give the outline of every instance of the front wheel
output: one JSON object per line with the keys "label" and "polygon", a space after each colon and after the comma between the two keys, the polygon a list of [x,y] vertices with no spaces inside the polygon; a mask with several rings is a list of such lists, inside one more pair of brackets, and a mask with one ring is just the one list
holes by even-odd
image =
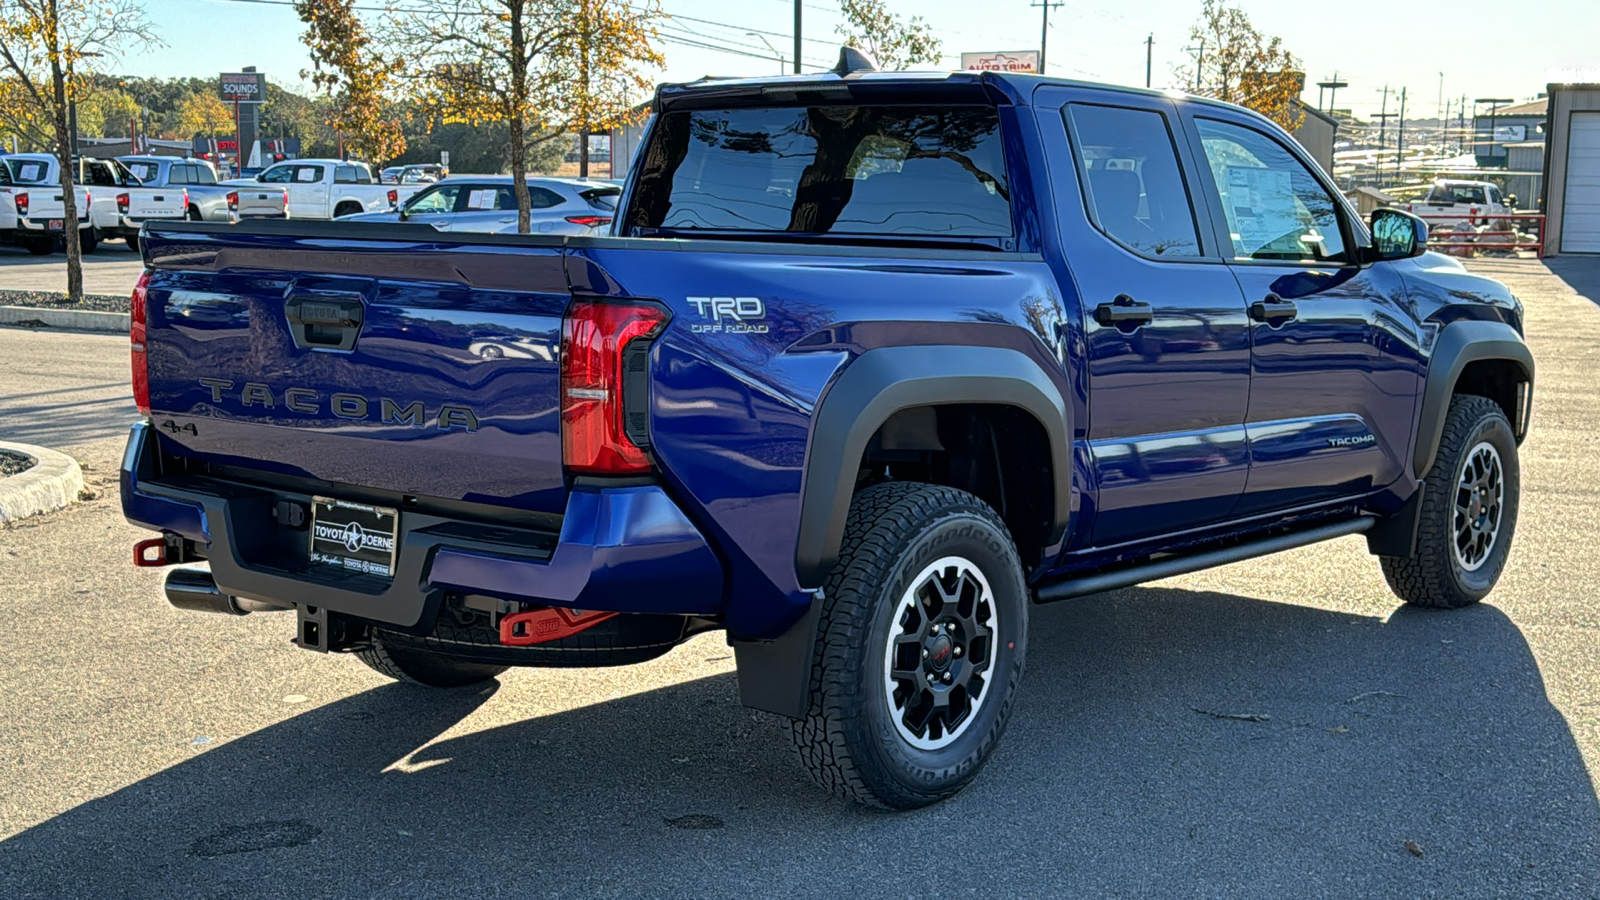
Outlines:
{"label": "front wheel", "polygon": [[1024,666],[1028,612],[1027,592],[1018,555],[1007,528],[991,508],[972,495],[952,488],[915,483],[887,483],[860,492],[852,504],[839,560],[825,584],[819,630],[813,653],[809,709],[805,718],[789,722],[791,740],[814,779],[833,792],[867,805],[898,809],[918,808],[954,795],[977,775],[1003,734]]}
{"label": "front wheel", "polygon": [[1440,608],[1461,608],[1478,602],[1493,589],[1505,565],[1515,527],[1519,500],[1520,473],[1515,436],[1503,410],[1489,398],[1460,394],[1451,400],[1437,457],[1422,486],[1423,494],[1415,551],[1408,557],[1380,557],[1384,575],[1394,593],[1410,605]]}

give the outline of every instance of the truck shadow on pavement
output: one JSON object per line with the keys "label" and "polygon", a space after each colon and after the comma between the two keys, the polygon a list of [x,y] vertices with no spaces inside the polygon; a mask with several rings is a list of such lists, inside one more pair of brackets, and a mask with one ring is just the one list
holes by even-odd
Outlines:
{"label": "truck shadow on pavement", "polygon": [[1,897],[904,896],[932,878],[940,896],[1596,896],[1600,888],[1600,805],[1567,723],[1547,698],[1537,666],[1516,626],[1489,604],[1450,614],[1400,609],[1385,619],[1214,593],[1142,587],[1033,611],[1029,669],[1010,729],[990,766],[962,796],[930,809],[896,815],[864,812],[822,795],[797,768],[775,718],[738,708],[734,679],[726,674],[436,741],[494,695],[494,688],[441,693],[387,685],[305,713],[201,754],[0,843]]}
{"label": "truck shadow on pavement", "polygon": [[1567,283],[1573,290],[1596,304],[1600,304],[1600,258],[1589,256],[1560,256],[1547,258],[1543,261],[1550,271]]}

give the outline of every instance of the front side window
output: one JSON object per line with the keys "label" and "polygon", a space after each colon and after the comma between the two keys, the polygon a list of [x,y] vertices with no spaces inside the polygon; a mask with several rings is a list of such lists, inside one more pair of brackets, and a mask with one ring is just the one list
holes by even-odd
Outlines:
{"label": "front side window", "polygon": [[1074,104],[1068,107],[1077,139],[1086,198],[1092,218],[1103,232],[1128,248],[1145,255],[1166,258],[1191,257],[1200,255],[1197,227],[1165,117],[1156,111]]}
{"label": "front side window", "polygon": [[[159,163],[144,161],[135,161],[127,164],[129,169],[133,176],[143,183],[149,183],[158,179],[160,168]],[[179,167],[173,167],[173,174],[178,173]],[[172,178],[171,183],[179,183],[176,178]]]}
{"label": "front side window", "polygon": [[265,183],[288,183],[292,180],[296,167],[284,165],[271,168],[261,173],[258,177],[258,181]]}
{"label": "front side window", "polygon": [[629,227],[642,231],[773,232],[808,234],[1009,237],[1012,232],[1009,192],[996,109],[985,106],[861,106],[843,105],[669,112],[661,115],[638,159],[639,200],[630,209]]}
{"label": "front side window", "polygon": [[1227,222],[1235,258],[1256,260],[1337,261],[1344,259],[1345,250],[1334,198],[1285,147],[1261,132],[1217,120],[1197,118],[1196,125]]}
{"label": "front side window", "polygon": [[460,188],[459,184],[428,189],[418,193],[407,202],[405,208],[408,215],[449,213],[454,210]]}

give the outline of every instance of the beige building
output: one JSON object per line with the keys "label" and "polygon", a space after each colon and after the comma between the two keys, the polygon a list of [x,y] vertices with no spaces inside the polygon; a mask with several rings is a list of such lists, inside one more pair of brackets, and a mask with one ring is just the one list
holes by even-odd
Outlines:
{"label": "beige building", "polygon": [[1544,194],[1543,211],[1547,214],[1545,250],[1548,255],[1567,253],[1600,253],[1600,84],[1553,84],[1549,86],[1550,113],[1546,128]]}

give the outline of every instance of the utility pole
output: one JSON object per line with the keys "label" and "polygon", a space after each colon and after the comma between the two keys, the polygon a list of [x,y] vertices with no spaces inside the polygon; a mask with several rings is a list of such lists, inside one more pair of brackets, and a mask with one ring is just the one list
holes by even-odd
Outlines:
{"label": "utility pole", "polygon": [[[1494,163],[1495,133],[1497,112],[1500,107],[1514,102],[1514,98],[1476,98],[1475,104],[1490,103],[1490,123],[1488,135],[1489,137],[1488,164],[1491,168]],[[1474,125],[1474,143],[1476,144],[1476,129]]]}
{"label": "utility pole", "polygon": [[802,0],[794,0],[793,54],[793,74],[801,74],[802,38]]}
{"label": "utility pole", "polygon": [[[1192,92],[1198,93],[1205,52],[1205,38],[1200,38],[1192,87]],[[1186,47],[1185,50],[1194,49]]]}
{"label": "utility pole", "polygon": [[1438,104],[1436,112],[1442,123],[1444,116],[1444,104],[1442,91],[1444,82],[1444,72],[1438,72],[1439,78]]}
{"label": "utility pole", "polygon": [[[1317,83],[1319,90],[1319,100],[1318,107],[1319,111],[1332,112],[1337,89],[1348,86],[1348,82],[1341,81],[1336,70],[1331,80]],[[1329,91],[1326,111],[1322,106],[1322,92],[1325,88]]]}
{"label": "utility pole", "polygon": [[1380,132],[1377,159],[1377,177],[1380,188],[1382,184],[1382,155],[1386,148],[1386,127],[1388,118],[1394,115],[1387,112],[1387,99],[1390,90],[1386,84],[1383,90],[1383,100],[1382,111],[1373,117],[1380,119]]}
{"label": "utility pole", "polygon": [[1153,45],[1153,31],[1147,38],[1146,42],[1147,50],[1146,83],[1147,90],[1152,86],[1152,67]]}
{"label": "utility pole", "polygon": [[1040,2],[1035,2],[1029,5],[1042,8],[1042,16],[1041,37],[1039,61],[1039,75],[1046,75],[1046,50],[1049,22],[1049,13],[1052,8],[1058,8],[1064,5],[1064,0],[1040,0]]}
{"label": "utility pole", "polygon": [[1398,179],[1404,147],[1405,113],[1407,90],[1403,87],[1401,93],[1401,98],[1397,142],[1396,175]]}

